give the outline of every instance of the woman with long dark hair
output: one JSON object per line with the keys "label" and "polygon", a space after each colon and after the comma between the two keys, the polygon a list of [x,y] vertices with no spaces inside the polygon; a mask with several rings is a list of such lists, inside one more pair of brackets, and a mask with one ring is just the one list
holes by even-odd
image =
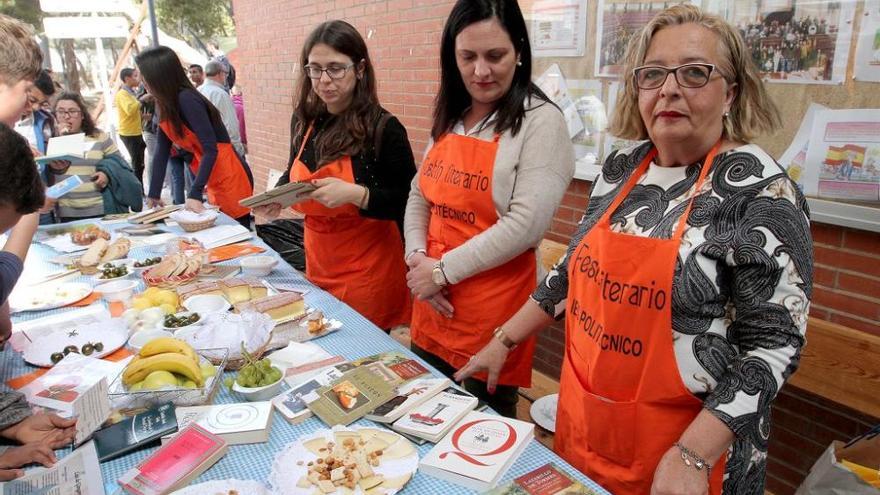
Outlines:
{"label": "woman with long dark hair", "polygon": [[172,144],[193,154],[194,158],[190,165],[195,177],[187,195],[186,208],[198,212],[204,211],[203,200],[205,193],[211,203],[219,206],[221,211],[249,228],[251,217],[248,209],[239,205],[240,200],[253,194],[253,178],[248,167],[235,151],[217,109],[200,93],[192,86],[177,55],[169,48],[160,46],[145,50],[135,59],[146,89],[155,97],[160,117],[160,128],[155,152],[153,158],[148,204],[154,206],[162,204],[160,196]]}
{"label": "woman with long dark hair", "polygon": [[[304,237],[307,278],[355,309],[379,327],[388,330],[397,325],[409,323],[411,307],[410,295],[406,285],[401,228],[411,180],[415,173],[414,160],[405,129],[398,120],[380,106],[374,70],[364,40],[352,25],[336,19],[317,26],[305,41],[301,57],[302,74],[300,78],[291,125],[291,145],[288,171],[277,184],[308,181],[317,187],[308,200],[293,206],[295,210],[305,215]],[[281,207],[276,204],[254,209],[258,213],[270,218],[278,217]]]}
{"label": "woman with long dark hair", "polygon": [[[539,276],[535,251],[574,173],[574,155],[564,119],[558,108],[531,82],[531,53],[525,23],[516,0],[459,0],[452,9],[442,35],[440,88],[435,105],[431,144],[407,203],[405,226],[409,285],[419,300],[414,305],[411,329],[414,351],[450,377],[492,338],[505,340],[504,332],[492,331],[526,301]],[[485,377],[466,380],[465,387],[503,415],[515,417],[518,386],[529,386],[535,341],[523,341],[509,356],[500,375],[498,388],[487,387]]]}

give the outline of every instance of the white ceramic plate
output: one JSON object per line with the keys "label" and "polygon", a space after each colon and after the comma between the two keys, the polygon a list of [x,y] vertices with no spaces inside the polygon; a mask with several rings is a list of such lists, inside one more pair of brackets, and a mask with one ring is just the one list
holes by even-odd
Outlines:
{"label": "white ceramic plate", "polygon": [[128,334],[124,322],[120,319],[113,319],[107,322],[71,327],[62,327],[51,333],[34,340],[24,351],[23,357],[28,363],[42,367],[50,367],[54,365],[51,360],[51,355],[56,352],[62,352],[67,345],[74,345],[80,348],[87,343],[101,342],[104,346],[103,351],[92,353],[89,357],[100,358],[110,354],[123,346],[127,340]]}
{"label": "white ceramic plate", "polygon": [[270,491],[267,487],[258,481],[229,479],[230,480],[218,480],[205,482],[183,488],[172,493],[172,495],[225,495],[236,492],[240,495],[269,495]]}
{"label": "white ceramic plate", "polygon": [[556,424],[556,418],[558,398],[558,394],[552,394],[540,398],[533,403],[530,409],[530,414],[534,422],[546,430],[551,432],[555,432]]}
{"label": "white ceramic plate", "polygon": [[[308,463],[316,460],[317,456],[305,447],[304,443],[316,438],[323,438],[329,441],[334,440],[334,431],[378,430],[395,435],[398,441],[410,443],[413,452],[405,457],[391,460],[385,459],[376,467],[372,467],[374,473],[383,475],[387,479],[408,475],[412,477],[418,468],[419,458],[418,451],[409,441],[396,433],[383,428],[373,427],[362,428],[356,427],[349,428],[338,426],[333,429],[325,429],[306,435],[284,447],[281,452],[276,455],[269,478],[269,482],[278,495],[312,495],[317,491],[317,487],[303,488],[296,487],[298,482],[308,471]],[[351,493],[355,495],[363,495],[363,490],[358,485]],[[395,489],[385,489],[385,495],[393,495],[401,490]],[[336,493],[343,493],[339,489]]]}
{"label": "white ceramic plate", "polygon": [[20,291],[14,291],[9,298],[10,309],[12,313],[28,311],[38,311],[59,308],[79,301],[87,297],[92,293],[93,289],[89,284],[78,282],[60,284],[54,287],[26,287],[22,286]]}

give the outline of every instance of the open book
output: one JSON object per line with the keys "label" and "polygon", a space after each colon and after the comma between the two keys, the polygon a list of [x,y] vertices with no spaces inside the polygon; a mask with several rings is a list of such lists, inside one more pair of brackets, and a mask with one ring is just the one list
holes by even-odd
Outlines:
{"label": "open book", "polygon": [[87,159],[87,153],[92,150],[96,143],[93,141],[86,141],[84,133],[68,135],[50,138],[47,145],[47,152],[44,156],[36,157],[35,160],[38,164],[47,164],[54,161],[70,161],[96,163],[100,160]]}
{"label": "open book", "polygon": [[262,193],[240,200],[239,205],[250,208],[276,203],[280,204],[283,209],[307,199],[307,195],[317,188],[309,182],[292,182]]}

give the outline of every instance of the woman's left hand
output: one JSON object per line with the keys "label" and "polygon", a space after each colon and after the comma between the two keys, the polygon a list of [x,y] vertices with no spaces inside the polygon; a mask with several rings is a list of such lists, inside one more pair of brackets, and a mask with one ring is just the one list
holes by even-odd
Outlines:
{"label": "woman's left hand", "polygon": [[439,260],[425,256],[419,259],[415,266],[411,267],[407,274],[407,284],[413,294],[421,300],[429,299],[440,291],[442,287],[434,283],[432,279],[432,274],[434,266]]}
{"label": "woman's left hand", "polygon": [[204,207],[203,202],[193,198],[187,198],[185,204],[185,209],[192,211],[196,213],[201,213],[205,211]]}
{"label": "woman's left hand", "polygon": [[107,186],[109,182],[109,178],[107,176],[104,172],[96,172],[91,178],[94,183],[99,190],[103,190]]}
{"label": "woman's left hand", "polygon": [[650,495],[704,495],[708,493],[708,474],[706,470],[698,470],[693,466],[689,466],[682,460],[680,452],[676,446],[672,446],[663,456],[655,472]]}
{"label": "woman's left hand", "polygon": [[487,371],[487,390],[490,394],[494,393],[499,376],[509,354],[509,349],[501,343],[498,339],[493,337],[480,351],[469,360],[467,364],[454,374],[453,379],[457,382],[461,382],[470,377],[476,373],[483,371]]}
{"label": "woman's left hand", "polygon": [[329,208],[335,208],[347,204],[352,204],[359,206],[360,201],[364,194],[364,187],[359,185],[347,182],[337,178],[329,177],[331,178],[317,179],[310,182],[318,188],[310,193],[310,198]]}

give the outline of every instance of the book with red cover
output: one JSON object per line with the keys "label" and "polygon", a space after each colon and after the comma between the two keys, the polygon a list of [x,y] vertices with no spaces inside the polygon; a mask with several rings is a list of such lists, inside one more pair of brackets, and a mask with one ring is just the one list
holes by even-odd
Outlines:
{"label": "book with red cover", "polygon": [[483,495],[598,495],[595,491],[585,486],[554,464],[549,463],[516,478],[509,484],[487,492]]}
{"label": "book with red cover", "polygon": [[197,424],[190,424],[150,456],[121,476],[118,481],[125,492],[134,495],[164,495],[184,486],[207,470],[226,453],[228,446],[222,438],[209,432]]}
{"label": "book with red cover", "polygon": [[495,487],[500,479],[521,454],[533,438],[534,424],[492,414],[471,411],[420,461],[419,468],[425,474],[481,492]]}

